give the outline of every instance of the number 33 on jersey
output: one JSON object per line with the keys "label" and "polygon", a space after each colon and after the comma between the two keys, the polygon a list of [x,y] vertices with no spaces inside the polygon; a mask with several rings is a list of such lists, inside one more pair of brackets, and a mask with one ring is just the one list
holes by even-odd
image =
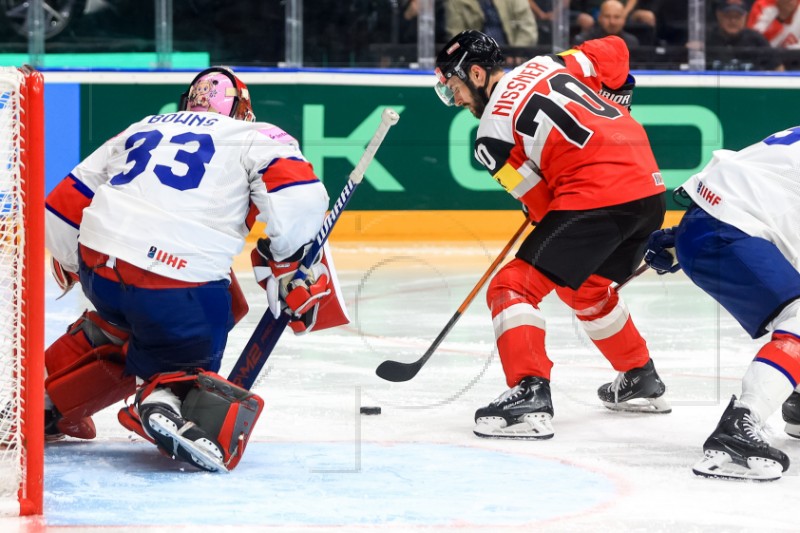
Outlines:
{"label": "number 33 on jersey", "polygon": [[[256,219],[267,223],[273,241],[272,251],[283,258],[301,247],[318,231],[328,204],[327,194],[300,150],[297,141],[279,127],[263,122],[246,122],[215,113],[183,111],[175,113],[149,116],[135,123],[87,157],[48,196],[47,213],[50,232],[60,232],[63,237],[50,239],[48,246],[69,270],[77,271],[77,242],[168,278],[198,283],[227,278],[230,264],[243,247],[245,234]],[[180,259],[159,261],[163,257]]]}
{"label": "number 33 on jersey", "polygon": [[628,51],[623,41],[615,36],[591,41],[559,55],[536,56],[505,75],[494,89],[479,126],[475,149],[476,158],[510,194],[522,201],[542,216],[543,189],[546,194],[545,210],[584,210],[619,204],[660,193],[665,188],[643,127],[633,119],[627,109],[597,94],[603,86],[615,88],[622,86],[628,76]]}

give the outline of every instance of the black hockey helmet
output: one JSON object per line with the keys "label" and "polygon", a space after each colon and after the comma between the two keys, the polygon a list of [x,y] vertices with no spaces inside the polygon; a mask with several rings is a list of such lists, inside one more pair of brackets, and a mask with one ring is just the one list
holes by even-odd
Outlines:
{"label": "black hockey helmet", "polygon": [[455,75],[469,85],[468,72],[470,65],[479,65],[489,72],[496,66],[501,65],[503,60],[499,45],[493,38],[477,30],[465,30],[454,37],[445,45],[436,57],[436,64],[435,73],[438,79],[436,86],[436,92],[445,104],[449,106],[454,105],[454,96],[452,92],[446,85],[448,80]]}

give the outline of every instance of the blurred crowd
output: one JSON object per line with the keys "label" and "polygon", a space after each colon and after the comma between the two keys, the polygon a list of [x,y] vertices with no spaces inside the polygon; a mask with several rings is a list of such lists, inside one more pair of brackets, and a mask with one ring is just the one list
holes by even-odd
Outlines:
{"label": "blurred crowd", "polygon": [[[407,67],[417,60],[417,35],[420,1],[432,2],[435,17],[434,40],[438,46],[464,29],[478,29],[495,38],[513,62],[553,50],[555,19],[568,27],[568,46],[607,35],[619,35],[629,46],[633,68],[649,69],[685,68],[689,50],[700,45],[689,32],[689,0],[319,0],[302,2],[302,63],[307,66],[353,67]],[[212,63],[251,65],[279,65],[286,57],[286,17],[294,0],[267,2],[259,0],[186,0],[174,3],[173,36],[176,51],[208,51]],[[800,0],[707,0],[704,16],[707,68],[714,70],[800,70]],[[58,52],[83,51],[105,47],[114,51],[141,51],[153,46],[153,11],[132,0],[71,0],[77,11],[68,27],[47,43],[48,50]],[[24,39],[18,35],[17,44],[6,38],[6,51],[21,51]],[[68,1],[44,0],[63,7]],[[0,30],[9,23],[0,16]]]}
{"label": "blurred crowd", "polygon": [[[523,60],[536,53],[552,50],[555,9],[561,9],[560,17],[568,26],[569,45],[579,44],[587,40],[612,35],[620,36],[629,47],[634,68],[680,68],[686,64],[689,49],[699,46],[689,33],[689,0],[434,0],[436,16],[436,43],[443,43],[464,29],[478,29],[494,37],[512,60]],[[800,17],[797,13],[800,0],[710,0],[706,2],[705,25],[705,46],[708,70],[800,70]],[[393,0],[398,6],[396,13],[408,30],[391,43],[412,45],[417,41],[414,21],[419,0]]]}

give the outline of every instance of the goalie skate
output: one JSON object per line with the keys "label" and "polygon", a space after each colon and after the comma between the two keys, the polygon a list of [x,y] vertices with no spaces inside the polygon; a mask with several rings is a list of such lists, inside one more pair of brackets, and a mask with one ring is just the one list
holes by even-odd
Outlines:
{"label": "goalie skate", "polygon": [[146,432],[155,440],[159,447],[173,457],[187,462],[201,469],[213,472],[221,471],[229,472],[223,461],[223,455],[218,445],[210,439],[206,433],[192,422],[184,419],[172,411],[168,406],[161,404],[150,404],[141,408],[141,420]]}
{"label": "goalie skate", "polygon": [[607,409],[616,411],[658,413],[671,413],[671,407],[663,397],[666,391],[666,387],[657,374],[651,358],[643,367],[632,369],[624,373],[620,372],[613,382],[602,385],[597,392],[599,398]]}
{"label": "goalie skate", "polygon": [[553,414],[549,383],[547,379],[536,377],[526,377],[516,386],[507,391],[487,406],[476,411],[475,418],[476,425],[473,431],[475,435],[483,438],[528,439],[540,440],[552,438],[554,434],[551,422]]}
{"label": "goalie skate", "polygon": [[789,436],[800,439],[800,393],[794,391],[787,400],[783,403],[782,410],[782,419],[786,422],[785,431]]}
{"label": "goalie skate", "polygon": [[749,410],[745,407],[737,407],[733,396],[716,429],[704,443],[704,458],[693,467],[693,471],[696,475],[713,478],[738,480],[771,481],[779,479],[789,466],[789,459],[783,452],[769,445],[763,438]]}

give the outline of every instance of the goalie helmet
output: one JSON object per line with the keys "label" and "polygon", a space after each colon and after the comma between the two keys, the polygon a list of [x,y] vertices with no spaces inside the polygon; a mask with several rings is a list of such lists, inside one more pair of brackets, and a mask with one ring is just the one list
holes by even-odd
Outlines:
{"label": "goalie helmet", "polygon": [[454,74],[471,87],[472,85],[468,77],[469,66],[474,64],[480,66],[490,73],[497,66],[502,65],[503,59],[499,46],[493,38],[477,30],[465,30],[454,37],[445,45],[436,57],[435,73],[438,79],[436,86],[436,92],[445,104],[449,106],[454,105],[454,96],[450,88],[445,84]]}
{"label": "goalie helmet", "polygon": [[248,89],[246,85],[227,68],[223,67],[211,67],[199,73],[194,79],[186,92],[181,95],[179,110],[214,112],[229,116],[235,119],[251,122],[255,121]]}

